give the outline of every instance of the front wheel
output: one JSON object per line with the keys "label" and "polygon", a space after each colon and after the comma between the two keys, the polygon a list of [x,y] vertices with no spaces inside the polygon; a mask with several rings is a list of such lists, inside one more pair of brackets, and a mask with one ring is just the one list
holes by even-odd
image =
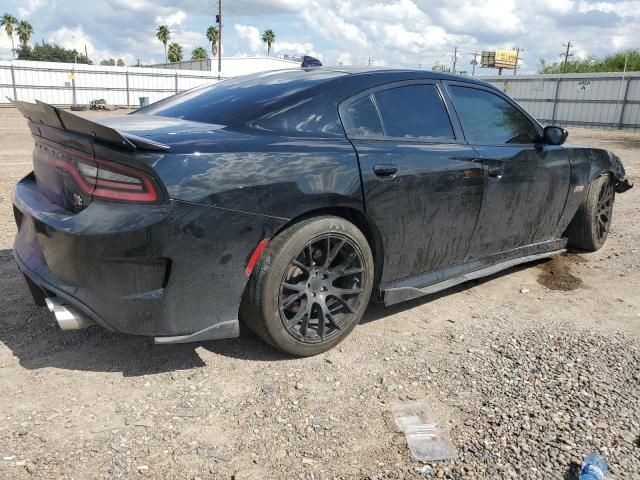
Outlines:
{"label": "front wheel", "polygon": [[614,182],[609,174],[594,179],[590,184],[586,196],[577,211],[567,230],[568,246],[587,251],[596,251],[604,245],[608,235],[612,219],[615,197]]}
{"label": "front wheel", "polygon": [[248,327],[270,344],[288,353],[298,356],[311,356],[327,351],[343,340],[354,328],[360,320],[368,304],[373,284],[374,270],[372,254],[368,242],[360,230],[349,222],[339,217],[325,216],[305,220],[292,226],[271,240],[255,268],[244,295],[240,313],[243,321]]}

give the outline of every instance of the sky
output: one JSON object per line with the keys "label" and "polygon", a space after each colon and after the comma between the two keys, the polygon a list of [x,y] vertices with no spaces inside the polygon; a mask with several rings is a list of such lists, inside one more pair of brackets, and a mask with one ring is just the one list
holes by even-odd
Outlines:
{"label": "sky", "polygon": [[[471,70],[472,53],[476,51],[523,47],[521,73],[535,72],[541,59],[557,62],[568,41],[573,45],[571,52],[577,56],[602,55],[626,48],[640,48],[640,1],[534,0],[223,0],[223,56],[266,55],[266,47],[259,38],[265,29],[271,28],[277,37],[271,54],[307,54],[317,57],[326,65],[367,65],[430,69],[434,64],[451,65],[454,47],[458,47],[458,70]],[[164,59],[164,47],[155,37],[155,31],[160,24],[168,25],[172,33],[172,40],[183,45],[187,59],[195,46],[209,47],[205,35],[206,28],[215,23],[217,0],[3,0],[0,9],[32,24],[34,31],[33,41],[46,41],[81,51],[86,47],[94,63],[110,58],[123,58],[128,65],[141,61],[146,64],[159,63]],[[11,42],[3,30],[0,34],[0,59],[11,59]],[[495,71],[480,69],[476,73],[489,74]]]}

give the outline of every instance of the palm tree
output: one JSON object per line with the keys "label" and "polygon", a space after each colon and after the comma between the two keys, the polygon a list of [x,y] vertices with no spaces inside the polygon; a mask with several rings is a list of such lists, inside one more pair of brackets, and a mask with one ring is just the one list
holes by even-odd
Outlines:
{"label": "palm tree", "polygon": [[170,44],[168,50],[168,58],[169,62],[178,62],[182,61],[183,57],[183,48],[178,43],[174,42],[175,43]]}
{"label": "palm tree", "polygon": [[191,60],[200,60],[207,59],[208,57],[206,50],[202,47],[197,47],[192,51]]}
{"label": "palm tree", "polygon": [[166,25],[162,25],[157,28],[156,38],[162,42],[164,46],[165,52],[165,61],[168,61],[167,48],[167,44],[170,39],[171,34],[169,29]]}
{"label": "palm tree", "polygon": [[211,48],[213,56],[216,56],[218,52],[218,48],[219,36],[218,28],[214,26],[210,26],[207,28],[206,35],[207,39],[211,42]]}
{"label": "palm tree", "polygon": [[6,33],[11,40],[12,46],[12,51],[15,51],[15,48],[13,35],[14,31],[14,26],[19,22],[12,14],[6,13],[0,18],[0,27],[4,28]]}
{"label": "palm tree", "polygon": [[27,48],[29,43],[30,38],[33,33],[33,29],[30,23],[23,20],[18,22],[16,30],[18,37],[23,48]]}
{"label": "palm tree", "polygon": [[262,41],[267,44],[268,50],[268,55],[270,54],[270,50],[272,45],[275,41],[275,34],[271,29],[267,29],[263,34],[262,37]]}

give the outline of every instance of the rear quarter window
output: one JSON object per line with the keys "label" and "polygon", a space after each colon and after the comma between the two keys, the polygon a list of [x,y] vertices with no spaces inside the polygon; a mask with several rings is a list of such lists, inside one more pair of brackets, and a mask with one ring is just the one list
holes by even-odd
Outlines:
{"label": "rear quarter window", "polygon": [[367,96],[355,101],[342,110],[342,118],[345,130],[349,135],[372,136],[383,136],[383,131],[381,122],[371,96]]}

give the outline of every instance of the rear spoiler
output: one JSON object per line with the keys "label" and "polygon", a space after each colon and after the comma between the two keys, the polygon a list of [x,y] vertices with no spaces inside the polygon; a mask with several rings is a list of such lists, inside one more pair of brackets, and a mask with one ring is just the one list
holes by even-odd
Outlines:
{"label": "rear spoiler", "polygon": [[36,103],[30,103],[6,98],[19,110],[26,119],[35,124],[39,124],[91,137],[97,140],[129,150],[134,151],[139,149],[144,150],[169,151],[170,146],[144,138],[120,132],[110,127],[100,124],[58,108],[36,100]]}

